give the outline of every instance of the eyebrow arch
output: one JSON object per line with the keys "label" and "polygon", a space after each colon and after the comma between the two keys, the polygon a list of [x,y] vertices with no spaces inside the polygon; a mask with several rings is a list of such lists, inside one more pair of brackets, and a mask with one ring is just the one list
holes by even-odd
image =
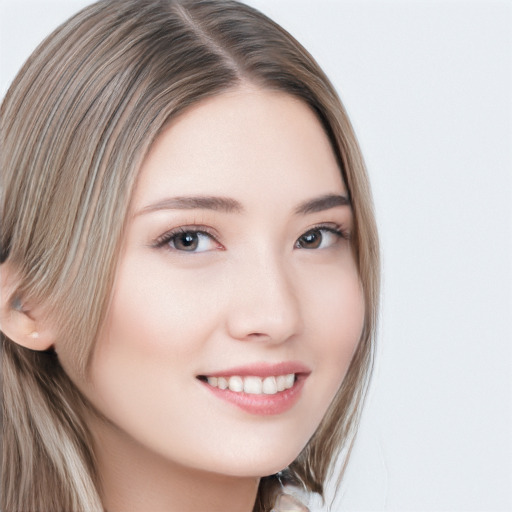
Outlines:
{"label": "eyebrow arch", "polygon": [[340,206],[350,206],[350,199],[344,195],[328,194],[320,197],[305,201],[299,205],[295,210],[295,215],[304,215],[323,211]]}
{"label": "eyebrow arch", "polygon": [[[137,212],[135,216],[147,213],[163,210],[186,209],[184,210],[199,209],[204,209],[218,211],[226,213],[240,213],[244,211],[242,204],[238,201],[231,198],[216,196],[179,196],[177,197],[170,197],[149,205]],[[313,199],[307,200],[299,204],[293,212],[297,215],[304,215],[323,211],[340,206],[350,206],[350,201],[347,196],[334,194],[328,194]]]}
{"label": "eyebrow arch", "polygon": [[135,214],[138,215],[161,210],[174,209],[206,209],[230,213],[234,212],[239,213],[243,211],[243,205],[234,199],[230,198],[215,196],[183,196],[167,198],[145,207]]}

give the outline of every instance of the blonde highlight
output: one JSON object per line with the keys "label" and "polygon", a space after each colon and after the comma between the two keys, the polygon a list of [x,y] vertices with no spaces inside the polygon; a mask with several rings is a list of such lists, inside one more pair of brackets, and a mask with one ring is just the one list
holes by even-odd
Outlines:
{"label": "blonde highlight", "polygon": [[[331,141],[350,194],[355,221],[355,254],[366,304],[365,324],[360,343],[345,379],[324,420],[302,453],[287,470],[288,481],[323,495],[324,486],[338,453],[349,455],[372,368],[379,290],[379,249],[368,178],[353,129],[333,87],[308,52],[283,29],[254,9],[230,0],[103,0],[86,8],[56,30],[33,53],[12,84],[1,107],[0,141],[2,146],[1,261],[13,264],[21,278],[13,295],[43,304],[58,327],[58,336],[72,347],[79,371],[86,377],[94,342],[109,304],[126,216],[140,165],[156,137],[172,119],[194,104],[245,82],[295,95],[309,105],[321,121]],[[101,484],[95,471],[94,449],[84,421],[84,411],[90,406],[66,374],[53,351],[38,353],[19,347],[2,333],[3,425],[2,493],[0,508],[6,512],[28,510],[101,511]],[[269,510],[278,482],[273,476],[262,479],[254,512]]]}

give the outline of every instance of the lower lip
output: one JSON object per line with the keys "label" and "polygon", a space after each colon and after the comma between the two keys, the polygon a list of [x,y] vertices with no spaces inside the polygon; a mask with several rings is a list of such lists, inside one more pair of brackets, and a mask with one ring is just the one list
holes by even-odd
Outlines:
{"label": "lower lip", "polygon": [[242,392],[234,392],[228,389],[223,390],[217,387],[211,386],[205,382],[202,382],[215,396],[233,404],[246,412],[256,415],[276,415],[284,413],[293,407],[299,399],[307,375],[298,375],[292,388],[278,393],[269,395],[263,394],[249,394]]}

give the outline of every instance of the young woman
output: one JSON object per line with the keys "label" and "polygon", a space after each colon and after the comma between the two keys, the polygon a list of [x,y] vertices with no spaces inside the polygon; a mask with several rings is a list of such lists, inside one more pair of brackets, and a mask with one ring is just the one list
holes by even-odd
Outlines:
{"label": "young woman", "polygon": [[2,511],[250,511],[289,510],[283,488],[289,483],[320,494],[339,453],[348,458],[371,368],[378,293],[378,246],[368,181],[355,136],[335,91],[314,60],[288,33],[254,9],[230,0],[103,0],[87,8],[57,29],[31,56],[8,91],[1,110],[2,227],[1,240],[3,387]]}

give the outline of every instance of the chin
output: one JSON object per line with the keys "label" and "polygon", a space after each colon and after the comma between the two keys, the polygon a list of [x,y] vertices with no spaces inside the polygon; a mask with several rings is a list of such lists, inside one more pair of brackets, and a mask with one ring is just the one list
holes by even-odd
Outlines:
{"label": "chin", "polygon": [[215,457],[213,460],[205,461],[213,472],[236,477],[262,477],[274,474],[282,470],[291,464],[297,457],[303,449],[304,445],[290,446],[283,442],[278,445],[274,445],[268,444],[252,450],[247,447],[240,449],[227,449],[223,455]]}

